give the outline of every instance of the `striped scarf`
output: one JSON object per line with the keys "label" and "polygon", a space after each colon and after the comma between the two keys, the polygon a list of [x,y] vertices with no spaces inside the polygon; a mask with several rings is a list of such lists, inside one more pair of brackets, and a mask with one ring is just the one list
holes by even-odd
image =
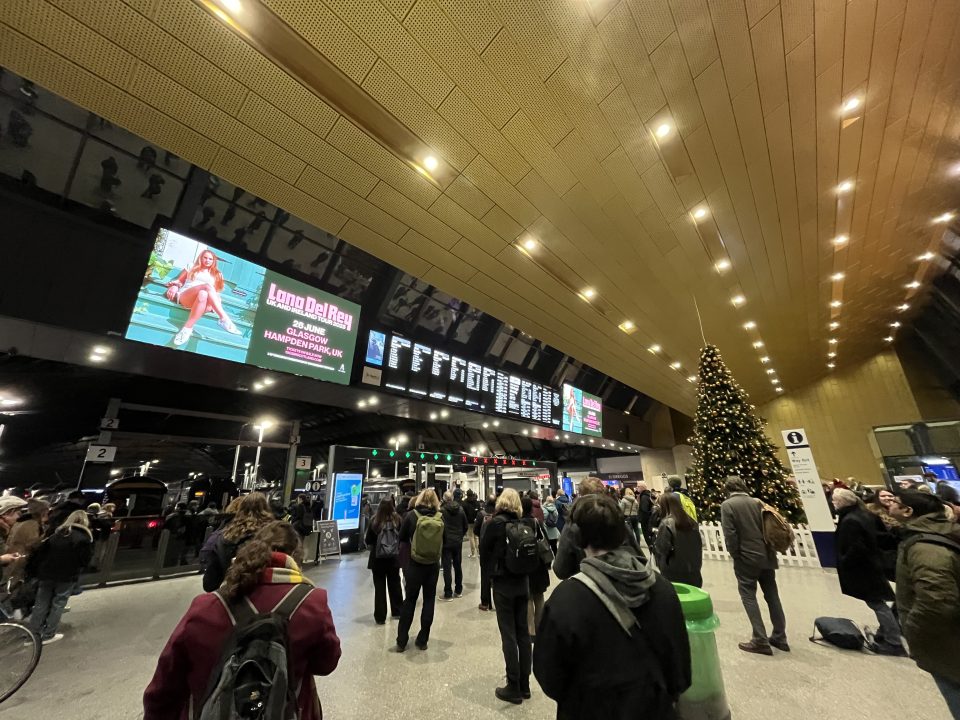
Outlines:
{"label": "striped scarf", "polygon": [[301,583],[313,585],[311,581],[303,575],[299,567],[293,558],[284,553],[274,551],[271,555],[270,565],[260,572],[259,584],[297,584]]}

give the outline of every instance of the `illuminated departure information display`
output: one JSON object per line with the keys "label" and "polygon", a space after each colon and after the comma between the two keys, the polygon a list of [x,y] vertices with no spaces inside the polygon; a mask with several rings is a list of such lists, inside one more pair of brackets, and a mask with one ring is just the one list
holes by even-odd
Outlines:
{"label": "illuminated departure information display", "polygon": [[372,331],[370,341],[383,347],[383,353],[366,353],[367,365],[381,365],[383,370],[383,386],[391,390],[448,403],[479,412],[509,416],[544,425],[559,428],[562,422],[563,410],[561,391],[510,373],[486,366],[473,360],[390,333]]}

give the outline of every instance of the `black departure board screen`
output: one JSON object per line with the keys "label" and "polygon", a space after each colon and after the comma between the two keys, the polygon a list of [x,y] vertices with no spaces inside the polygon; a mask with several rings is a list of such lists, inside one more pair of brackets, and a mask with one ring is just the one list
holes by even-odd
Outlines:
{"label": "black departure board screen", "polygon": [[560,427],[562,420],[562,396],[561,391],[525,378],[490,367],[448,351],[420,343],[396,334],[371,331],[371,336],[376,334],[384,348],[382,384],[385,388],[411,395],[448,403],[478,412],[508,416],[551,427]]}

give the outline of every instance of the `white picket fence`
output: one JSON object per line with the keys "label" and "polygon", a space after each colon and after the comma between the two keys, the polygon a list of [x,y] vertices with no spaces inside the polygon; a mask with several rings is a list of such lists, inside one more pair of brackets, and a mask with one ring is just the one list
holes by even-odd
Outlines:
{"label": "white picket fence", "polygon": [[[785,554],[778,553],[778,559],[781,566],[798,566],[821,567],[811,531],[806,525],[793,525],[795,540],[793,547]],[[701,522],[699,526],[702,540],[704,557],[716,559],[729,559],[720,523],[710,522]]]}

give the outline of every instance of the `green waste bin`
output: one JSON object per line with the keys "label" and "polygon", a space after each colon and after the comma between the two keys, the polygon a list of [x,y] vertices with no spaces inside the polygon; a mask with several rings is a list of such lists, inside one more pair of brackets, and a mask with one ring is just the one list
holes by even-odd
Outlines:
{"label": "green waste bin", "polygon": [[692,682],[690,688],[679,697],[677,715],[679,720],[729,720],[731,714],[727,703],[715,635],[719,620],[714,613],[710,594],[696,587],[679,583],[673,583],[680,601],[690,644],[692,668]]}

